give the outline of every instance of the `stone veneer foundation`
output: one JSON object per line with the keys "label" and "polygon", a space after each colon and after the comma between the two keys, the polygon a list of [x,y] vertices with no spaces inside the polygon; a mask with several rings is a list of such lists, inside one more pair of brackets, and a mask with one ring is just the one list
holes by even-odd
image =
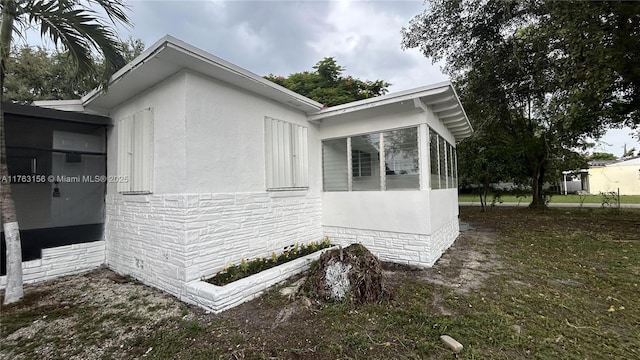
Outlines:
{"label": "stone veneer foundation", "polygon": [[183,294],[187,283],[211,276],[230,263],[270,255],[296,243],[306,243],[323,240],[321,223],[321,200],[319,194],[305,191],[214,194],[122,195],[107,195],[105,237],[107,241],[107,263],[110,268],[119,273],[130,275],[149,285],[159,288],[179,297]]}
{"label": "stone veneer foundation", "polygon": [[[89,270],[95,269],[105,263],[105,241],[94,241],[96,242],[83,243],[43,249],[41,258],[36,260],[26,261],[22,263],[23,275],[23,283],[33,283],[53,279],[62,276],[74,274]],[[6,288],[6,276],[0,276],[0,289]]]}
{"label": "stone veneer foundation", "polygon": [[431,235],[391,232],[340,227],[323,226],[325,236],[329,237],[332,243],[344,246],[354,243],[362,244],[381,260],[423,267],[431,267],[447,248],[451,246],[459,234],[459,223],[457,217],[443,226]]}

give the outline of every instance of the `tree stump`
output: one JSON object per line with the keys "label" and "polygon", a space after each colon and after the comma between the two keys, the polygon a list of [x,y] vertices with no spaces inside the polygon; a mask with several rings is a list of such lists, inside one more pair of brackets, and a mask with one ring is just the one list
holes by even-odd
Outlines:
{"label": "tree stump", "polygon": [[385,286],[383,273],[380,261],[361,244],[353,244],[343,249],[341,248],[328,251],[321,255],[316,264],[310,270],[305,283],[302,287],[303,292],[316,299],[322,301],[348,302],[358,304],[377,303],[391,295]]}

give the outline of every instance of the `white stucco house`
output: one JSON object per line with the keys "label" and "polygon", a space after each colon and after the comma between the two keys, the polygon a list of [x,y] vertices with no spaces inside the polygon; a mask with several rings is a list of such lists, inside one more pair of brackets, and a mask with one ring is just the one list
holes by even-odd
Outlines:
{"label": "white stucco house", "polygon": [[455,143],[471,135],[472,129],[451,83],[445,82],[329,108],[175,38],[167,35],[114,75],[107,92],[94,91],[75,102],[41,102],[37,105],[101,115],[112,119],[106,135],[106,187],[104,237],[104,262],[114,270],[183,298],[186,284],[213,275],[229,263],[279,252],[292,244],[318,241],[327,235],[334,244],[362,243],[383,260],[419,266],[431,266],[459,235]]}

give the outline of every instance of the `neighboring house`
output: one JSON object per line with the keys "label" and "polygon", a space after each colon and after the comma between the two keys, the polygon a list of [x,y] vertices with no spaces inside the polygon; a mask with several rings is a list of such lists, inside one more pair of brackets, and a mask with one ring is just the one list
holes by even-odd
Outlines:
{"label": "neighboring house", "polygon": [[172,37],[166,36],[115,74],[107,92],[94,91],[76,102],[42,102],[38,104],[109,116],[114,126],[107,128],[106,157],[105,262],[113,271],[129,275],[183,299],[186,284],[214,274],[230,263],[278,252],[294,244],[321,240],[326,235],[335,244],[362,243],[383,260],[419,266],[431,266],[459,235],[455,144],[472,134],[472,129],[452,85],[446,82],[328,108]]}
{"label": "neighboring house", "polygon": [[596,163],[591,163],[588,172],[589,176],[588,185],[588,191],[592,194],[597,194],[607,192],[620,192],[621,195],[640,195],[640,156],[637,157],[624,159],[616,161],[612,161]]}

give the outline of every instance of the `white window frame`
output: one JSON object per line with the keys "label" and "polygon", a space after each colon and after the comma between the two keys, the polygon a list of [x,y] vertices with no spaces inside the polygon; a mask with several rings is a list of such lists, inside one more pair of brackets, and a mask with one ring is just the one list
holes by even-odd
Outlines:
{"label": "white window frame", "polygon": [[116,124],[117,128],[117,173],[114,178],[117,182],[117,189],[119,193],[125,194],[148,194],[152,193],[153,185],[153,165],[154,161],[153,157],[154,147],[154,116],[152,108],[147,108],[121,120]]}
{"label": "white window frame", "polygon": [[265,117],[265,127],[264,131],[265,147],[265,177],[266,189],[269,191],[309,189],[308,163],[308,128],[304,126],[281,120],[269,117]]}
{"label": "white window frame", "polygon": [[[324,146],[324,142],[334,140],[343,139],[347,139],[347,148],[346,152],[347,162],[347,190],[328,190],[323,186],[323,192],[334,192],[345,191],[349,192],[356,191],[412,191],[421,190],[422,174],[422,154],[420,150],[420,144],[421,138],[419,125],[411,126],[390,129],[386,129],[369,133],[358,134],[342,137],[322,139],[321,146]],[[418,183],[416,188],[400,188],[391,190],[387,189],[385,149],[384,133],[405,129],[411,129],[416,131],[417,150],[419,172],[418,170]],[[358,177],[373,176],[374,170],[372,166],[370,175],[362,175],[362,168],[357,169],[358,176],[354,176],[354,166],[353,157],[352,138],[360,136],[372,135],[377,134],[379,138],[379,146],[378,161],[380,186],[380,190],[353,190],[353,179]],[[358,157],[358,163],[362,163],[360,154]],[[324,162],[323,165],[323,178],[324,176]]]}

